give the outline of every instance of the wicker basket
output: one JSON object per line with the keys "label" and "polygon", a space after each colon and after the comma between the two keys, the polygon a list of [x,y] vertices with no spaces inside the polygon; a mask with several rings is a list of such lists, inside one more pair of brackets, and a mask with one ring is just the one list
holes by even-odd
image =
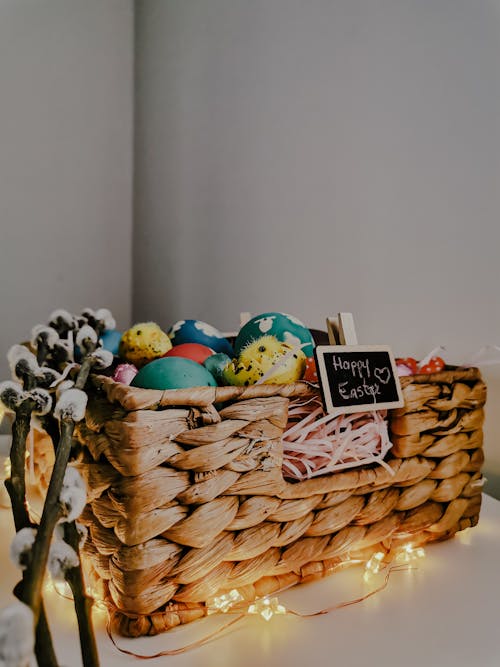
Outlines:
{"label": "wicker basket", "polygon": [[457,531],[477,524],[481,500],[482,428],[486,389],[476,368],[401,378],[406,407],[389,413],[392,449],[386,459],[389,469],[374,464],[294,483],[285,482],[281,472],[282,449],[281,436],[286,425],[289,400],[318,392],[306,383],[161,391],[131,388],[96,376],[85,423],[77,432],[84,453],[77,465],[89,484],[89,503],[82,518],[91,531],[85,550],[111,607],[112,629],[127,637],[154,634],[206,615],[208,598],[236,587],[246,600],[325,575],[342,561],[408,542],[419,544],[452,536]]}

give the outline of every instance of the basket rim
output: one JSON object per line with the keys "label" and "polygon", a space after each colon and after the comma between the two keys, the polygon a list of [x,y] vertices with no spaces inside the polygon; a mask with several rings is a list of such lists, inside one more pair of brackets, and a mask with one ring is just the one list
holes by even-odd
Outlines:
{"label": "basket rim", "polygon": [[[315,394],[320,390],[319,385],[303,381],[286,384],[269,384],[251,385],[247,387],[231,386],[205,387],[195,387],[183,389],[171,389],[163,390],[138,388],[114,381],[111,377],[102,375],[92,375],[91,380],[95,389],[103,391],[110,402],[117,402],[125,409],[131,411],[142,409],[152,409],[177,405],[199,407],[207,407],[216,403],[222,403],[232,400],[240,400],[278,396],[289,398],[302,397],[306,398]],[[448,365],[441,371],[429,374],[420,374],[398,377],[402,388],[412,384],[445,383],[461,380],[468,381],[481,380],[481,374],[478,367],[463,367]]]}

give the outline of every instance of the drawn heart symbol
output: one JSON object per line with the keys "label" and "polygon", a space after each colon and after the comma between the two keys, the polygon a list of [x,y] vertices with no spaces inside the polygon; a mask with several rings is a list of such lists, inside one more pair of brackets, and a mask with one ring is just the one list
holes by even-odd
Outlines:
{"label": "drawn heart symbol", "polygon": [[378,380],[384,384],[386,384],[390,381],[391,375],[388,367],[385,367],[381,368],[375,368],[374,373],[375,376]]}

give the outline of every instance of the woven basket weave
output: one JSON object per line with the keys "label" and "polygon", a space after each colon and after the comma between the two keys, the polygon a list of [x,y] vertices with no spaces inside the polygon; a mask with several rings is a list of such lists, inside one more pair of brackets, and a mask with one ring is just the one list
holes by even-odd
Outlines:
{"label": "woven basket weave", "polygon": [[324,576],[340,562],[411,541],[414,545],[449,537],[457,531],[477,524],[481,500],[482,428],[486,388],[477,369],[453,369],[434,374],[400,378],[406,406],[388,414],[393,447],[386,460],[391,470],[374,464],[294,483],[285,482],[281,472],[282,451],[281,436],[286,426],[289,400],[318,392],[306,383],[161,391],[131,388],[104,377],[95,377],[85,422],[77,429],[83,452],[77,465],[88,483],[89,502],[82,519],[91,530],[85,551],[111,607],[112,629],[125,636],[156,634],[207,614],[206,599],[235,587],[248,600],[297,583]]}

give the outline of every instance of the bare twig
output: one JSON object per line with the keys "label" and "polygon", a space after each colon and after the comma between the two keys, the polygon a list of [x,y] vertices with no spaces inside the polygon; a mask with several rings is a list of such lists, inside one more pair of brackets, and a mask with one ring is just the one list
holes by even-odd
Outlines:
{"label": "bare twig", "polygon": [[[16,532],[32,525],[27,507],[25,477],[25,462],[26,442],[30,429],[33,401],[27,399],[18,407],[12,429],[12,442],[10,454],[11,466],[11,477],[5,480],[5,485],[10,497]],[[36,626],[35,653],[39,664],[48,667],[58,667],[58,664],[43,602],[41,599],[39,621]],[[23,573],[23,584],[25,579],[25,573]]]}
{"label": "bare twig", "polygon": [[[75,423],[70,417],[60,420],[60,435],[58,444],[56,448],[56,457],[49,485],[35,542],[33,546],[31,562],[25,578],[22,594],[22,599],[32,610],[37,622],[40,616],[42,595],[43,578],[47,564],[50,545],[55,526],[62,516],[63,509],[59,500],[65,473],[68,464],[72,446]],[[90,608],[85,600],[86,596],[83,581],[83,576],[81,573],[72,577],[74,587],[75,604],[81,637],[84,636],[86,643],[91,636],[93,647],[89,653],[85,647],[85,655],[89,662],[85,663],[85,667],[98,667],[99,663],[90,612]],[[76,389],[80,389],[84,387],[93,364],[93,360],[86,356],[81,366],[75,384]]]}
{"label": "bare twig", "polygon": [[[72,590],[75,607],[79,628],[81,651],[83,667],[98,667],[99,660],[92,618],[93,599],[87,595],[86,590],[82,567],[81,558],[79,567],[69,569],[66,574],[66,579]],[[79,546],[80,538],[75,522],[65,524],[64,530],[64,539],[75,551],[80,558],[80,552]]]}

